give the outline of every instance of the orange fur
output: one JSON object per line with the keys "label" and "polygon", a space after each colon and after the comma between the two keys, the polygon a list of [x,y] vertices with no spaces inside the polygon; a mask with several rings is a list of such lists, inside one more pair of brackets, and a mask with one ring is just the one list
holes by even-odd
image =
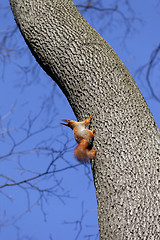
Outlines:
{"label": "orange fur", "polygon": [[87,161],[92,159],[95,158],[96,154],[96,151],[93,147],[90,151],[88,148],[93,137],[94,137],[95,129],[91,131],[91,130],[85,128],[89,123],[92,117],[92,114],[89,118],[83,121],[79,122],[71,120],[62,120],[67,123],[61,123],[64,125],[69,127],[74,130],[73,131],[74,137],[77,142],[78,143],[79,143],[74,152],[74,154],[78,161],[83,162],[87,162]]}

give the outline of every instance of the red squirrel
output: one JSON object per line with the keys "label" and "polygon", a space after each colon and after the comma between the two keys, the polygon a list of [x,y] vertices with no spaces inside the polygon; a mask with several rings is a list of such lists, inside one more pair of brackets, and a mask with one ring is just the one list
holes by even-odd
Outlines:
{"label": "red squirrel", "polygon": [[94,136],[95,130],[95,129],[91,131],[91,130],[85,128],[89,123],[92,117],[92,114],[89,118],[83,121],[79,122],[71,120],[61,120],[67,123],[60,123],[63,125],[70,127],[73,131],[74,137],[78,144],[78,145],[74,151],[74,155],[77,159],[78,161],[83,162],[87,162],[92,159],[95,158],[96,154],[96,151],[93,147],[90,151],[89,148],[91,144],[92,143],[90,143]]}

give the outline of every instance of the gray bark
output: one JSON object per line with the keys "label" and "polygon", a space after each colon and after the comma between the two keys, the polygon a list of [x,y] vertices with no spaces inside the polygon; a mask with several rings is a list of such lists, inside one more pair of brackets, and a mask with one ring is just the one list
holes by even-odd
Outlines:
{"label": "gray bark", "polygon": [[92,167],[97,199],[100,240],[123,239],[160,239],[160,224],[159,219],[160,207],[158,183],[159,172],[160,146],[160,135],[151,113],[136,84],[127,69],[113,50],[104,40],[85,20],[80,14],[71,0],[10,0],[10,2],[15,19],[30,49],[37,60],[46,72],[55,80],[66,96],[78,120],[86,119],[93,113],[93,118],[91,127],[96,129],[94,145],[98,153],[96,158],[92,163]]}

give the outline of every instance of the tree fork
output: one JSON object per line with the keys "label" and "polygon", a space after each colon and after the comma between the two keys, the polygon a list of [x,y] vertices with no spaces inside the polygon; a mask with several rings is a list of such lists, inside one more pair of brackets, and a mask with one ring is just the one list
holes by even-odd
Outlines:
{"label": "tree fork", "polygon": [[113,50],[107,43],[86,21],[77,10],[72,0],[10,0],[11,7],[16,21],[25,40],[36,59],[42,67],[56,82],[66,96],[78,120],[83,120],[93,114],[92,125],[96,130],[94,145],[97,150],[97,156],[95,160],[91,160],[97,199],[99,226],[99,235],[101,240],[130,239],[151,239],[158,240],[160,235],[158,213],[160,212],[159,189],[158,180],[159,174],[158,170],[159,166],[160,152],[160,135],[151,113],[143,97],[133,79],[127,69]]}

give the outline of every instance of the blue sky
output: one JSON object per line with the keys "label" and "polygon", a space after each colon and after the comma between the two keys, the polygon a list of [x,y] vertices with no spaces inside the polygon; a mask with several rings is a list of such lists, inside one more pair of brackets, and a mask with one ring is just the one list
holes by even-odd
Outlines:
{"label": "blue sky", "polygon": [[[59,171],[54,174],[51,174],[44,178],[43,177],[31,182],[41,190],[48,189],[48,191],[41,191],[41,195],[36,189],[33,190],[31,186],[24,184],[20,187],[14,186],[1,189],[0,204],[0,239],[10,239],[14,240],[19,239],[67,239],[97,239],[98,227],[96,199],[90,166],[86,167],[77,163],[73,156],[73,150],[75,146],[72,131],[60,125],[61,119],[75,119],[73,112],[62,92],[37,64],[27,47],[21,35],[18,30],[2,45],[3,36],[13,30],[15,26],[14,18],[7,2],[3,5],[8,8],[2,8],[2,3],[0,3],[0,45],[1,49],[0,53],[0,106],[1,126],[0,133],[7,130],[9,132],[0,135],[0,156],[8,154],[15,145],[12,154],[0,159],[0,186],[7,182],[2,175],[8,176],[16,181],[20,181],[34,176],[45,171],[53,159],[55,162],[51,170]],[[141,1],[135,0],[131,5],[133,12],[128,9],[124,4],[119,4],[119,9],[128,20],[130,32],[126,34],[126,26],[120,14],[114,13],[113,17],[113,21],[108,21],[108,15],[104,12],[98,12],[94,10],[89,10],[84,12],[79,8],[85,18],[103,37],[112,47],[123,61],[134,78],[145,98],[160,130],[160,118],[159,114],[160,104],[152,95],[146,81],[146,69],[140,74],[136,73],[138,69],[149,61],[152,51],[160,44],[160,33],[159,29],[160,15],[160,5],[158,1]],[[151,73],[152,85],[156,94],[160,97],[160,85],[159,80],[160,74],[157,64]],[[100,8],[107,7],[113,7],[113,1],[103,1],[103,3],[95,5]],[[75,3],[82,5],[85,1],[76,0]],[[77,167],[72,168],[68,168],[72,165]],[[134,21],[129,22],[134,17]],[[65,145],[68,149],[63,149]],[[59,151],[62,151],[59,157]]]}

